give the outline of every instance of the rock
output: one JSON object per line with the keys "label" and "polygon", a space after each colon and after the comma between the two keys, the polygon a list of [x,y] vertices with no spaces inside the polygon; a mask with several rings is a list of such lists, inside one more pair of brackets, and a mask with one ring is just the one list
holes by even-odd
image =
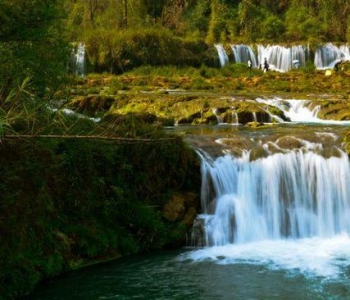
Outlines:
{"label": "rock", "polygon": [[264,123],[258,122],[252,121],[254,122],[250,122],[246,123],[246,127],[247,126],[251,128],[255,128],[259,127],[264,126]]}
{"label": "rock", "polygon": [[191,227],[198,213],[199,204],[200,200],[198,194],[188,192],[183,194],[177,193],[174,194],[164,207],[162,212],[162,216],[167,220],[171,222],[180,221],[184,223],[187,228]]}
{"label": "rock", "polygon": [[165,219],[171,222],[177,221],[182,219],[184,217],[186,209],[185,204],[185,200],[182,194],[174,194],[171,199],[167,202],[163,209],[163,213],[162,214]]}

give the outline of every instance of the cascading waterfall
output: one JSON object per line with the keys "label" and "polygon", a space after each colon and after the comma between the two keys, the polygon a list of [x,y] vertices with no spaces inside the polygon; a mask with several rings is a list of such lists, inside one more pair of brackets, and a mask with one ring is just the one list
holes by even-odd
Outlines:
{"label": "cascading waterfall", "polygon": [[252,112],[254,122],[258,122],[257,116],[256,112]]}
{"label": "cascading waterfall", "polygon": [[[295,62],[298,62],[298,67],[302,67],[305,66],[307,61],[311,59],[310,50],[309,46],[296,45],[288,47],[277,45],[271,45],[265,46],[261,45],[257,45],[257,52],[256,54],[250,46],[241,44],[239,45],[231,45],[234,59],[236,63],[246,63],[250,58],[253,67],[258,67],[263,64],[265,58],[266,58],[272,70],[282,72],[286,72],[296,67]],[[337,62],[341,61],[350,61],[350,48],[347,44],[345,45],[336,46],[330,42],[317,48],[314,55],[313,61],[315,68],[320,70],[327,69],[332,69]],[[217,44],[216,47],[219,57],[221,66],[224,66],[230,61],[225,50],[221,44]]]}
{"label": "cascading waterfall", "polygon": [[258,63],[257,62],[256,57],[252,48],[251,47],[246,45],[241,44],[239,45],[231,45],[231,47],[236,64],[237,63],[247,63],[249,59],[250,59],[252,63],[252,67],[254,68],[258,67]]}
{"label": "cascading waterfall", "polygon": [[231,114],[233,114],[232,119],[233,117],[233,122],[232,123],[236,125],[240,124],[239,123],[239,120],[238,115],[236,111],[232,111],[234,112]]}
{"label": "cascading waterfall", "polygon": [[297,150],[286,153],[278,153],[250,162],[250,152],[246,151],[240,158],[226,155],[213,160],[206,154],[201,153],[202,161],[202,199],[203,215],[199,216],[204,220],[205,236],[206,244],[218,246],[229,244],[239,244],[264,240],[277,240],[285,238],[297,239],[315,237],[327,238],[343,233],[350,233],[350,184],[350,168],[348,155],[339,149],[338,156],[326,158],[313,151]]}
{"label": "cascading waterfall", "polygon": [[314,64],[317,69],[326,69],[333,68],[336,63],[341,60],[345,61],[350,59],[349,47],[347,45],[343,45],[339,47],[336,46],[331,43],[330,43],[318,48],[315,53],[315,55]]}
{"label": "cascading waterfall", "polygon": [[306,47],[300,46],[285,47],[277,45],[269,46],[258,45],[258,58],[259,64],[263,64],[265,57],[269,64],[271,69],[281,72],[285,72],[290,70],[294,67],[292,62],[298,60],[300,66],[305,66],[308,50]]}
{"label": "cascading waterfall", "polygon": [[75,52],[74,53],[74,63],[73,61],[74,67],[73,66],[75,75],[81,76],[85,76],[85,44],[81,43],[79,43]]}
{"label": "cascading waterfall", "polygon": [[[267,99],[257,98],[256,101],[262,103],[279,108],[290,121],[302,123],[335,124],[349,125],[350,121],[346,120],[327,120],[318,118],[318,114],[321,108],[319,105],[315,105],[312,101],[308,100],[284,99],[277,98],[271,99]],[[286,122],[277,116],[271,115],[272,118],[281,123]]]}
{"label": "cascading waterfall", "polygon": [[[256,101],[260,103],[268,104],[268,105],[276,107],[283,111],[284,115],[292,121],[295,122],[307,122],[305,123],[314,122],[318,123],[323,122],[329,122],[331,121],[320,120],[317,116],[321,106],[316,106],[310,109],[310,105],[312,105],[312,101],[308,100],[283,99],[276,98],[274,99],[267,99],[257,98]],[[284,120],[279,120],[282,122]]]}
{"label": "cascading waterfall", "polygon": [[217,108],[214,108],[212,111],[215,116],[216,116],[218,124],[222,124],[223,122],[223,120],[221,116],[220,116]]}
{"label": "cascading waterfall", "polygon": [[216,44],[215,47],[217,51],[219,58],[221,67],[225,66],[229,61],[229,59],[226,52],[224,48],[221,44]]}

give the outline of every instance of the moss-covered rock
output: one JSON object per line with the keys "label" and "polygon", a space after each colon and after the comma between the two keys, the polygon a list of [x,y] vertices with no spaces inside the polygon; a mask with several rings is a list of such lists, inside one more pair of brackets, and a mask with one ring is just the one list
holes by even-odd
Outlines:
{"label": "moss-covered rock", "polygon": [[115,98],[109,96],[99,95],[90,95],[86,96],[81,96],[77,97],[72,101],[69,103],[68,107],[79,113],[83,113],[89,115],[95,115],[100,112],[104,112],[109,110],[114,102],[115,102]]}

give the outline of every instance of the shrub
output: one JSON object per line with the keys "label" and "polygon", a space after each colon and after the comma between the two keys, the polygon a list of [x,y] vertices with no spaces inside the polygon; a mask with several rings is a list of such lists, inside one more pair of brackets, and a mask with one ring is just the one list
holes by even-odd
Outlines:
{"label": "shrub", "polygon": [[88,57],[91,63],[97,71],[105,71],[115,73],[124,72],[143,65],[155,66],[166,65],[174,65],[178,66],[182,65],[197,66],[210,61],[209,56],[206,51],[208,47],[203,43],[188,41],[179,38],[175,36],[167,29],[161,27],[159,28],[148,28],[141,30],[132,29],[128,30],[120,31],[101,30],[92,32],[86,42]]}

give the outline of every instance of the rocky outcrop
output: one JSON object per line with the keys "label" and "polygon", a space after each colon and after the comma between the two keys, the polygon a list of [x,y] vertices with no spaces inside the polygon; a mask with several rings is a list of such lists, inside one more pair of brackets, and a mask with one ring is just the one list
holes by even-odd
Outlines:
{"label": "rocky outcrop", "polygon": [[200,200],[198,195],[193,193],[188,192],[183,194],[177,193],[174,194],[165,205],[162,212],[162,215],[167,221],[172,222],[179,221],[184,223],[187,229],[191,228],[194,221],[199,211]]}

